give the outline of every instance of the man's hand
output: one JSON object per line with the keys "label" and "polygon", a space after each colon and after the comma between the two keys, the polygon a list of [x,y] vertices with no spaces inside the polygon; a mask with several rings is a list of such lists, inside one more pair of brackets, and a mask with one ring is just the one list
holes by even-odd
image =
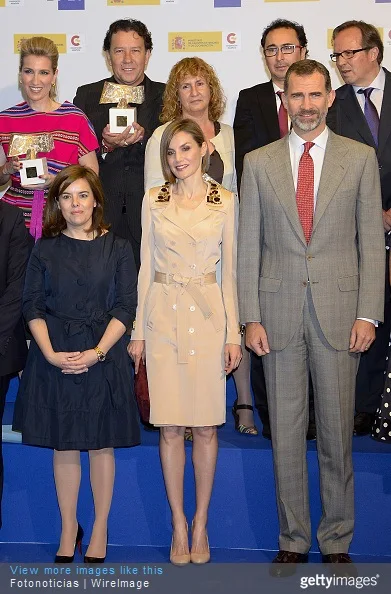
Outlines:
{"label": "man's hand", "polygon": [[383,218],[383,226],[385,231],[388,232],[391,230],[391,208],[386,211],[383,210],[382,212]]}
{"label": "man's hand", "polygon": [[109,125],[106,125],[102,133],[102,137],[106,146],[110,149],[114,149],[120,147],[125,147],[129,145],[134,144],[143,140],[144,135],[145,131],[143,127],[135,122],[133,124],[134,132],[130,133],[131,126],[129,126],[121,133],[110,133]]}
{"label": "man's hand", "polygon": [[250,349],[256,354],[260,356],[268,354],[270,351],[266,332],[263,326],[258,322],[252,322],[246,324],[246,346]]}
{"label": "man's hand", "polygon": [[350,339],[349,348],[350,352],[354,353],[363,352],[367,351],[375,339],[375,327],[373,323],[363,320],[356,320],[352,328]]}

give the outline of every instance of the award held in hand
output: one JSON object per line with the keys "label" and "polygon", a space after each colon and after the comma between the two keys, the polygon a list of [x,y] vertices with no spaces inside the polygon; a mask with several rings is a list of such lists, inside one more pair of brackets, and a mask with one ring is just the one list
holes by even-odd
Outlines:
{"label": "award held in hand", "polygon": [[45,180],[39,177],[48,173],[47,161],[45,157],[37,158],[37,153],[49,153],[54,147],[54,140],[52,134],[48,133],[40,134],[13,134],[11,137],[8,155],[9,157],[26,155],[26,158],[21,160],[22,166],[20,172],[21,186],[45,185]]}
{"label": "award held in hand", "polygon": [[[142,104],[145,98],[143,86],[129,86],[105,81],[100,100],[100,104],[113,103],[117,103],[117,108],[113,107],[109,109],[109,125],[111,133],[120,133],[137,121],[137,112],[136,107],[129,107],[128,103]],[[130,133],[135,132],[132,126]]]}

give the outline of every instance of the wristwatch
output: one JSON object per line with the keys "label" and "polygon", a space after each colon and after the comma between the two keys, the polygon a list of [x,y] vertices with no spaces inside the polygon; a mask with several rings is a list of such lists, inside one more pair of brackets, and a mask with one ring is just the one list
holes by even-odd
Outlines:
{"label": "wristwatch", "polygon": [[94,347],[94,349],[93,349],[96,353],[97,354],[98,362],[104,362],[106,358],[106,354],[100,349],[98,347]]}

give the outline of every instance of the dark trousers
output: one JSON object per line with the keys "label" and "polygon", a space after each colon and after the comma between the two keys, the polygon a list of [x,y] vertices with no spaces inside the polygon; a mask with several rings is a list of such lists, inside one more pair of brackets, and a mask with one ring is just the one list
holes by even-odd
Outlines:
{"label": "dark trousers", "polygon": [[[2,421],[4,411],[6,395],[8,390],[9,385],[11,376],[7,375],[8,376],[0,376],[0,418]],[[3,491],[4,475],[3,461],[2,450],[2,440],[0,435],[0,529],[2,524],[1,505]]]}
{"label": "dark trousers", "polygon": [[384,373],[387,368],[387,363],[386,359],[389,348],[391,319],[391,304],[389,268],[389,250],[387,251],[386,266],[385,299],[384,318],[384,323],[379,325],[376,331],[376,339],[369,350],[361,354],[361,358],[357,375],[356,386],[356,397],[355,404],[356,412],[363,412],[375,414],[380,402],[383,391],[385,378]]}
{"label": "dark trousers", "polygon": [[129,224],[124,213],[117,223],[112,225],[110,230],[116,235],[123,238],[127,239],[131,243],[136,266],[138,272],[140,268],[140,244],[133,236],[130,230]]}

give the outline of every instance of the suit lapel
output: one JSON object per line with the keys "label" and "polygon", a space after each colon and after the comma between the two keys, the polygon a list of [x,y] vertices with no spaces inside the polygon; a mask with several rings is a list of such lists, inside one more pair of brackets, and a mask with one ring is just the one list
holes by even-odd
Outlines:
{"label": "suit lapel", "polygon": [[150,121],[153,114],[153,110],[151,109],[151,105],[155,97],[152,81],[144,74],[144,80],[145,100],[141,105],[137,105],[137,114],[138,122],[146,129],[150,129]]}
{"label": "suit lapel", "polygon": [[280,133],[276,105],[276,98],[274,93],[274,89],[272,81],[259,86],[257,89],[257,96],[260,112],[264,114],[264,120],[258,123],[262,127],[266,125],[267,132],[271,142],[280,139]]}
{"label": "suit lapel", "polygon": [[303,229],[299,218],[296,200],[296,196],[292,172],[289,147],[289,134],[281,142],[283,143],[281,151],[281,144],[277,143],[272,145],[266,149],[269,154],[270,158],[265,167],[269,180],[295,232],[301,241],[306,245]]}
{"label": "suit lapel", "polygon": [[377,148],[363,112],[356,98],[354,90],[351,85],[347,85],[346,94],[341,97],[341,108],[343,111],[343,116],[350,120],[352,122],[354,127],[362,138],[364,143],[372,147],[376,150]]}
{"label": "suit lapel", "polygon": [[328,205],[334,196],[338,188],[346,173],[346,157],[348,150],[345,145],[342,138],[336,135],[329,129],[329,137],[327,142],[324,160],[321,175],[318,191],[313,224],[313,232],[324,213]]}
{"label": "suit lapel", "polygon": [[380,117],[379,132],[378,157],[380,155],[390,140],[391,134],[391,73],[384,69],[386,78],[381,111]]}

